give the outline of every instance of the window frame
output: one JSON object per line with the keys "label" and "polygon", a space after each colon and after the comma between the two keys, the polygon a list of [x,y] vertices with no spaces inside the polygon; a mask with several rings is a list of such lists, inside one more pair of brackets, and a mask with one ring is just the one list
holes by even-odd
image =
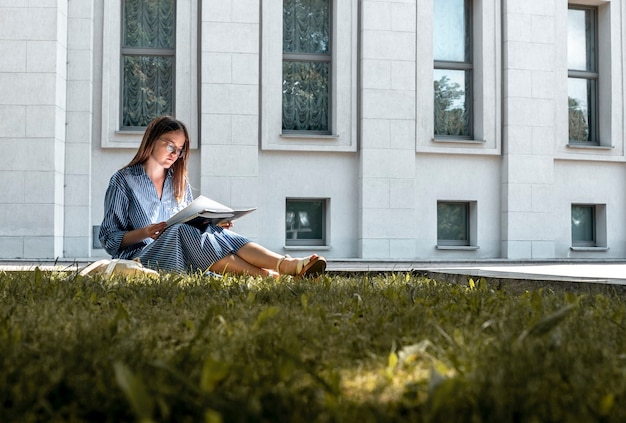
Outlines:
{"label": "window frame", "polygon": [[569,134],[569,89],[568,92],[568,144],[575,146],[601,146],[599,124],[600,93],[599,50],[599,36],[598,27],[599,23],[598,16],[599,12],[597,6],[588,6],[576,4],[568,4],[568,17],[569,15],[569,10],[579,10],[593,12],[592,21],[593,27],[590,34],[585,33],[586,41],[589,41],[587,37],[591,37],[593,44],[593,57],[591,58],[593,65],[593,70],[578,70],[568,69],[568,82],[573,79],[576,80],[595,81],[595,93],[592,97],[592,104],[587,107],[591,109],[590,116],[590,122],[588,124],[590,128],[590,141],[579,141],[570,139]]}
{"label": "window frame", "polygon": [[283,1],[261,1],[261,17],[263,24],[261,28],[261,78],[260,101],[260,149],[266,150],[357,152],[357,102],[358,0],[330,0],[331,36],[331,51],[329,115],[329,133],[294,132],[282,130],[283,32]]}
{"label": "window frame", "polygon": [[[288,53],[283,50],[282,59],[282,63],[289,62],[298,62],[325,63],[329,65],[328,85],[329,99],[332,99],[333,87],[333,45],[334,33],[333,29],[335,24],[333,18],[333,0],[327,0],[329,4],[329,38],[330,42],[328,54],[318,53]],[[329,101],[327,114],[328,130],[324,131],[308,130],[295,130],[285,129],[281,127],[282,135],[302,136],[307,137],[313,135],[332,136],[333,132],[333,121],[332,119],[333,113],[332,109],[333,101]],[[284,108],[281,100],[281,114]],[[284,67],[282,74],[284,82]]]}
{"label": "window frame", "polygon": [[[120,131],[143,131],[146,127],[138,126],[123,126],[124,116],[123,117],[124,91],[124,59],[127,57],[146,56],[157,57],[172,57],[174,65],[172,70],[174,82],[176,79],[176,48],[156,48],[134,47],[125,47],[124,45],[125,17],[124,11],[125,3],[129,0],[121,0],[121,19],[122,21],[120,29],[121,33],[120,38],[120,91],[119,100],[120,104],[119,108],[120,114]],[[176,83],[174,83],[173,90],[173,97],[175,101],[176,97]],[[176,104],[172,104],[173,109],[171,115],[176,115]],[[177,2],[174,0],[174,11],[176,17],[177,15]],[[174,42],[176,46],[176,32],[174,33]],[[177,32],[177,24],[175,21],[175,26]]]}
{"label": "window frame", "polygon": [[[103,2],[103,32],[102,46],[103,50],[102,73],[102,109],[101,148],[137,148],[140,144],[145,128],[121,128],[122,65],[122,27],[123,15],[122,2]],[[175,8],[176,18],[176,50],[174,74],[175,78],[174,89],[175,101],[174,108],[176,117],[185,123],[189,131],[191,148],[197,148],[198,112],[198,23],[199,15],[198,2],[194,0],[177,0]]]}
{"label": "window frame", "polygon": [[[449,200],[437,200],[436,211],[436,223],[437,241],[436,248],[442,250],[469,249],[473,250],[478,249],[477,238],[477,201]],[[439,239],[439,206],[442,204],[463,204],[465,207],[465,215],[466,235],[467,239],[461,240],[455,240]]]}
{"label": "window frame", "polygon": [[[556,160],[576,160],[610,162],[624,162],[626,155],[626,137],[624,136],[626,125],[621,112],[625,105],[625,97],[615,94],[623,91],[624,55],[620,41],[626,24],[622,21],[622,7],[620,2],[601,0],[571,0],[558,7],[555,19],[555,33],[568,33],[568,10],[570,6],[593,6],[597,8],[597,40],[598,70],[599,76],[597,89],[599,98],[598,103],[598,145],[569,143],[568,104],[568,69],[567,54],[557,55],[557,65],[559,72],[555,85],[559,96],[555,105],[557,112],[555,144]],[[556,40],[558,51],[567,52],[567,36]]]}
{"label": "window frame", "polygon": [[[595,208],[593,205],[585,204],[572,204],[571,209],[571,218],[572,222],[571,229],[572,247],[593,247],[597,246],[596,223],[596,217]],[[579,240],[574,240],[574,210],[577,208],[582,208],[587,209],[591,211],[591,223],[590,221],[591,229],[591,239]]]}
{"label": "window frame", "polygon": [[[444,60],[437,60],[433,55],[433,70],[461,71],[465,72],[465,78],[468,83],[465,88],[466,103],[469,110],[468,135],[464,136],[444,135],[436,135],[433,130],[433,139],[436,141],[451,141],[474,140],[474,87],[473,44],[474,37],[473,26],[473,0],[464,0],[464,16],[466,28],[466,32],[465,36],[467,45],[467,56],[463,62]],[[435,21],[433,12],[433,22]]]}
{"label": "window frame", "polygon": [[285,227],[285,248],[287,249],[296,247],[324,247],[329,245],[329,220],[328,216],[329,210],[329,198],[290,197],[285,198],[285,217],[284,222],[287,223],[287,209],[290,202],[295,203],[321,202],[321,217],[322,221],[320,225],[322,230],[322,237],[319,239],[296,239],[288,238],[288,232]]}
{"label": "window frame", "polygon": [[[471,0],[472,42],[472,109],[473,113],[472,124],[473,139],[451,139],[434,137],[434,103],[433,76],[434,66],[422,72],[419,65],[416,74],[416,92],[422,93],[416,97],[416,152],[423,153],[485,155],[501,155],[502,109],[502,77],[501,66],[502,62],[501,33],[502,21],[501,2],[494,0]],[[419,63],[434,63],[433,33],[434,11],[433,0],[417,1],[417,28],[422,28],[416,32],[416,48],[420,56]]]}
{"label": "window frame", "polygon": [[[572,203],[570,210],[570,239],[571,245],[570,249],[574,251],[608,251],[607,227],[606,204],[578,203]],[[575,207],[588,207],[592,209],[592,220],[593,239],[589,240],[575,241],[573,235],[573,211]]]}

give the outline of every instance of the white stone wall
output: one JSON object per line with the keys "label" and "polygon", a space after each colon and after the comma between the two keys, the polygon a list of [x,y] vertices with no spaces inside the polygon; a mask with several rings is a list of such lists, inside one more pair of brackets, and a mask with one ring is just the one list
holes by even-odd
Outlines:
{"label": "white stone wall", "polygon": [[[432,140],[432,0],[355,0],[335,2],[332,10],[337,21],[333,126],[338,132],[325,139],[281,138],[276,121],[280,98],[276,91],[276,75],[280,75],[280,10],[272,0],[181,1],[182,18],[191,30],[185,41],[184,98],[177,104],[192,130],[193,142],[190,175],[195,195],[204,194],[232,206],[258,206],[258,211],[237,223],[236,229],[275,251],[296,255],[317,251],[331,258],[443,260],[525,259],[613,259],[626,257],[626,149],[624,141],[625,97],[623,82],[626,13],[618,0],[583,2],[598,5],[600,73],[601,148],[574,148],[567,143],[567,2],[559,0],[474,0],[474,40],[476,139],[471,143],[443,143]],[[42,0],[38,2],[0,0],[0,145],[4,152],[0,173],[5,189],[0,197],[0,258],[85,258],[105,256],[104,250],[92,248],[92,230],[101,222],[104,192],[111,174],[131,159],[140,135],[115,132],[117,91],[112,64],[120,47],[109,38],[117,24],[110,19],[118,10],[102,0]],[[284,229],[286,197],[329,198],[329,246],[321,248],[285,248]],[[437,249],[437,201],[467,201],[474,205],[472,248]],[[571,249],[571,204],[595,204],[604,211],[606,249]]]}
{"label": "white stone wall", "polygon": [[[93,59],[94,49],[94,19],[95,7],[93,1],[70,1],[68,12],[68,36],[66,134],[65,157],[66,162],[64,195],[65,201],[64,215],[65,223],[63,257],[87,257],[92,248],[92,232],[91,209],[94,203],[91,189],[93,176],[92,155],[94,115],[94,63]],[[99,205],[102,201],[94,201]]]}
{"label": "white stone wall", "polygon": [[507,1],[503,7],[504,19],[509,24],[504,26],[503,45],[506,52],[503,63],[504,84],[503,99],[507,112],[503,118],[504,124],[503,128],[506,145],[503,158],[502,244],[503,256],[509,258],[554,258],[554,230],[556,221],[561,217],[554,214],[554,179],[555,107],[558,101],[554,88],[556,80],[556,53],[555,12],[558,1],[537,1],[523,2]]}
{"label": "white stone wall", "polygon": [[362,46],[361,87],[360,96],[362,105],[359,167],[360,203],[359,255],[364,258],[411,258],[416,256],[415,232],[420,223],[416,211],[416,206],[420,200],[416,195],[415,124],[416,92],[415,88],[416,50],[416,2],[383,2],[366,0],[361,2],[362,26],[360,35]]}
{"label": "white stone wall", "polygon": [[[235,1],[210,1],[202,3],[201,19],[201,93],[200,120],[201,124],[200,147],[200,161],[201,193],[233,207],[249,207],[258,206],[262,193],[258,185],[259,167],[258,129],[259,119],[259,64],[260,8],[258,0]],[[254,238],[259,236],[258,229],[262,213],[256,213],[237,223],[238,229]]]}
{"label": "white stone wall", "polygon": [[67,0],[48,0],[32,5],[24,1],[0,1],[0,118],[3,123],[0,133],[0,146],[4,152],[0,173],[4,189],[0,201],[0,257],[21,257],[30,258],[62,256],[63,234],[64,230],[65,124],[67,85],[66,77],[67,39]]}

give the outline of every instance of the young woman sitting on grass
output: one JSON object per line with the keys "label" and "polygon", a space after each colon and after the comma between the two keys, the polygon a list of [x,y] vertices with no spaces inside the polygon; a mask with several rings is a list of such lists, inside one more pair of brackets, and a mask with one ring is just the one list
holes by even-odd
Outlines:
{"label": "young woman sitting on grass", "polygon": [[303,277],[323,273],[326,267],[326,259],[315,254],[304,258],[295,258],[285,255],[280,255],[228,229],[231,225],[210,225],[203,231],[187,224],[177,224],[166,228],[166,221],[193,200],[187,173],[189,146],[188,131],[183,123],[169,115],[155,119],[148,125],[137,153],[131,162],[112,176],[105,196],[104,215],[99,234],[99,238],[106,251],[114,258],[139,259],[144,266],[157,270],[174,271],[196,271],[278,277],[283,274]]}

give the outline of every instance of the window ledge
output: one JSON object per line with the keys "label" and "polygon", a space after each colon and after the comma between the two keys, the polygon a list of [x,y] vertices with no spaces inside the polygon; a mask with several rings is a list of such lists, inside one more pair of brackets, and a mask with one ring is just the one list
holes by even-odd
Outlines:
{"label": "window ledge", "polygon": [[145,128],[141,129],[131,130],[120,130],[114,131],[115,135],[122,135],[122,136],[126,135],[130,136],[134,136],[138,135],[142,137],[145,132]]}
{"label": "window ledge", "polygon": [[614,149],[614,146],[594,145],[589,145],[572,143],[567,143],[567,148],[578,149],[582,149],[603,150],[609,150]]}
{"label": "window ledge", "polygon": [[450,144],[450,143],[469,144],[485,144],[487,140],[475,140],[471,139],[453,138],[434,138],[430,141],[437,143]]}
{"label": "window ledge", "polygon": [[310,250],[319,251],[327,251],[331,250],[331,246],[323,245],[313,245],[309,246],[299,245],[298,246],[290,245],[288,246],[287,245],[283,246],[284,251],[285,250],[292,251],[312,251]]}
{"label": "window ledge", "polygon": [[573,246],[569,248],[573,251],[577,251],[596,252],[605,252],[610,250],[610,248],[608,247],[577,247]]}
{"label": "window ledge", "polygon": [[441,250],[451,250],[472,251],[477,250],[481,247],[477,246],[472,246],[452,245],[436,245],[436,249]]}
{"label": "window ledge", "polygon": [[302,139],[326,139],[333,140],[339,138],[339,134],[318,134],[296,133],[281,133],[280,136],[281,138]]}

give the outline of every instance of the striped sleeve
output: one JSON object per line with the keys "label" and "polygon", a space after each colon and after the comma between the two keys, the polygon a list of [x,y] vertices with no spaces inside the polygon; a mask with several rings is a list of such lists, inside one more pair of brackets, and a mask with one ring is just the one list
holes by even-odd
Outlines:
{"label": "striped sleeve", "polygon": [[118,257],[123,236],[128,231],[129,219],[128,213],[129,211],[129,200],[124,189],[119,185],[115,174],[111,179],[105,195],[104,206],[104,215],[99,234],[100,241],[104,249],[114,258]]}

